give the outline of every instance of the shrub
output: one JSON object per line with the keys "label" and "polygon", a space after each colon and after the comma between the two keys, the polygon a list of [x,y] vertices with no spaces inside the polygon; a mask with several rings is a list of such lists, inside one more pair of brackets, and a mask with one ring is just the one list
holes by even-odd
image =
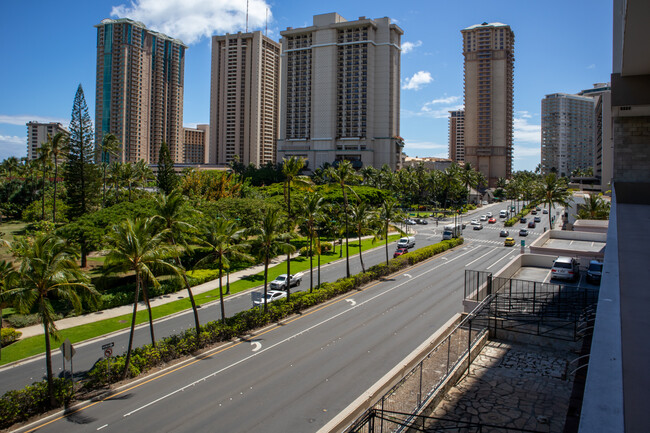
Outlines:
{"label": "shrub", "polygon": [[[47,381],[35,382],[35,383],[20,390],[14,390],[6,392],[0,399],[0,428],[6,428],[17,422],[25,421],[31,416],[51,410],[48,393]],[[73,386],[71,381],[59,378],[54,378],[53,384],[55,398],[57,403],[55,407],[60,407],[70,402],[74,394]]]}
{"label": "shrub", "polygon": [[17,331],[13,328],[2,328],[0,334],[0,340],[3,348],[4,347],[18,340],[22,333]]}
{"label": "shrub", "polygon": [[[31,314],[27,315],[17,314],[13,314],[6,319],[9,324],[11,328],[21,328],[34,325],[40,323],[40,318],[38,314]],[[63,316],[59,314],[54,314],[54,320],[60,320]]]}

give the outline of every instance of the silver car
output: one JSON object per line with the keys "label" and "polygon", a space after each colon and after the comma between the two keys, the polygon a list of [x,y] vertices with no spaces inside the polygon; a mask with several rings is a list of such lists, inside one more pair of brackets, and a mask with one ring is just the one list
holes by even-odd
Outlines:
{"label": "silver car", "polygon": [[571,280],[575,280],[579,278],[580,274],[579,270],[579,266],[577,260],[571,257],[558,257],[554,262],[551,271],[551,278],[554,279]]}

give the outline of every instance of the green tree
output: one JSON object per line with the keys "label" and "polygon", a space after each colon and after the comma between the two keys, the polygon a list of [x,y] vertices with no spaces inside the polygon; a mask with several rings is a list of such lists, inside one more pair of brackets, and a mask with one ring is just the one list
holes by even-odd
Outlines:
{"label": "green tree", "polygon": [[580,219],[605,220],[609,219],[610,207],[612,206],[602,198],[602,194],[588,194],[584,204],[578,206],[578,213],[577,217]]}
{"label": "green tree", "polygon": [[[309,239],[310,276],[310,292],[313,292],[313,263],[314,241],[315,237],[318,240],[316,233],[318,222],[322,220],[325,216],[322,196],[316,192],[308,192],[305,196],[300,208],[300,213],[305,219],[305,226]],[[320,261],[320,242],[318,241],[317,249]]]}
{"label": "green tree", "polygon": [[177,267],[165,260],[174,254],[173,247],[164,243],[168,234],[166,230],[154,233],[154,222],[150,219],[138,218],[134,220],[128,219],[117,225],[113,226],[107,237],[107,243],[109,247],[109,251],[105,261],[105,270],[107,274],[118,273],[135,272],[136,280],[131,327],[123,377],[126,378],[129,368],[136,320],[137,308],[141,287],[149,313],[149,321],[152,344],[155,345],[152,314],[144,282],[152,282],[156,288],[160,284],[154,273],[154,269],[165,269],[178,274]]}
{"label": "green tree", "polygon": [[463,168],[459,174],[460,179],[464,186],[467,192],[467,204],[471,203],[470,202],[470,193],[472,187],[477,186],[478,182],[478,173],[470,163],[466,162]]}
{"label": "green tree", "polygon": [[98,293],[90,283],[88,277],[77,268],[76,252],[59,237],[52,234],[42,234],[33,239],[22,238],[12,244],[12,252],[20,263],[19,271],[20,275],[20,280],[17,287],[7,292],[7,296],[21,313],[37,311],[44,328],[47,376],[50,404],[55,405],[52,367],[50,338],[57,338],[58,334],[55,324],[55,312],[52,303],[52,299],[66,299],[78,313],[81,312],[82,299],[96,299]]}
{"label": "green tree", "polygon": [[361,243],[362,236],[367,232],[371,225],[375,216],[371,211],[370,207],[365,202],[359,201],[359,202],[351,206],[351,210],[352,224],[357,234],[359,245],[359,255],[362,272],[365,272],[365,266],[363,261]]}
{"label": "green tree", "polygon": [[42,211],[41,220],[45,220],[45,204],[46,194],[45,192],[46,188],[45,183],[47,174],[49,171],[49,167],[51,164],[51,148],[50,143],[46,142],[41,144],[41,146],[38,150],[38,156],[36,159],[37,163],[41,166],[42,174],[41,192],[42,196]]}
{"label": "green tree", "polygon": [[102,138],[101,144],[97,145],[97,158],[101,161],[102,169],[103,188],[102,189],[102,207],[106,207],[106,196],[107,166],[109,165],[111,156],[116,156],[120,150],[121,146],[116,136],[111,133],[107,133]]}
{"label": "green tree", "polygon": [[67,133],[59,132],[52,136],[48,135],[48,139],[51,153],[54,164],[54,181],[53,204],[53,221],[56,225],[57,220],[56,215],[57,187],[58,181],[58,163],[62,156],[68,152],[68,144],[69,138]]}
{"label": "green tree", "polygon": [[542,203],[546,205],[548,210],[549,226],[551,229],[553,228],[551,216],[552,212],[551,211],[554,203],[558,203],[566,207],[571,199],[570,193],[564,180],[560,180],[555,173],[551,173],[542,178],[542,180],[538,185],[536,195]]}
{"label": "green tree", "polygon": [[393,222],[401,221],[404,217],[403,213],[398,209],[397,204],[394,198],[388,198],[383,201],[380,209],[378,218],[381,224],[382,237],[384,238],[385,242],[386,264],[388,265],[389,260],[388,241],[388,232],[390,224]]}
{"label": "green tree", "polygon": [[281,253],[290,253],[295,251],[295,247],[288,242],[291,235],[284,230],[283,222],[279,218],[278,213],[270,209],[264,214],[260,226],[252,230],[252,234],[257,235],[257,240],[258,250],[264,262],[264,312],[268,312],[267,299],[268,267],[270,259]]}
{"label": "green tree", "polygon": [[224,268],[229,268],[231,263],[230,259],[254,260],[254,258],[245,252],[251,245],[241,242],[244,231],[240,229],[235,221],[224,219],[217,219],[206,222],[201,228],[199,236],[199,244],[208,248],[210,252],[198,262],[197,266],[206,263],[217,263],[219,271],[219,285],[221,316],[222,322],[225,322],[225,309],[223,295],[222,277]]}
{"label": "green tree", "polygon": [[157,184],[158,188],[166,194],[170,194],[175,189],[178,184],[179,179],[174,170],[174,164],[167,144],[163,142],[160,147],[158,163]]}
{"label": "green tree", "polygon": [[[3,309],[11,305],[8,301],[6,294],[8,291],[14,287],[19,275],[13,267],[12,263],[4,260],[0,260],[0,335],[2,328],[2,321]],[[2,341],[0,338],[0,351],[2,347]],[[1,351],[0,353],[0,360],[1,358]]]}

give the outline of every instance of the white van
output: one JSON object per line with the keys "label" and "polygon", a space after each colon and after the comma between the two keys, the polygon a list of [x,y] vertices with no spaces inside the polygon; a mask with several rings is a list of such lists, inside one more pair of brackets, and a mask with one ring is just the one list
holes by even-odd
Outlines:
{"label": "white van", "polygon": [[501,210],[500,213],[500,218],[507,218],[508,216],[508,211],[506,210]]}
{"label": "white van", "polygon": [[408,237],[404,237],[400,239],[399,240],[397,244],[397,248],[405,248],[409,249],[414,247],[415,245],[415,239],[412,235]]}

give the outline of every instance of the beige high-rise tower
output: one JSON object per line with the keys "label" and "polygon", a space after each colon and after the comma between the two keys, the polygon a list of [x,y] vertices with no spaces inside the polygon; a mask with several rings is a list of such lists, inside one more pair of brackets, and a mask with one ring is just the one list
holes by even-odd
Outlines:
{"label": "beige high-rise tower", "polygon": [[514,34],[508,25],[500,23],[484,23],[461,30],[463,36],[464,72],[465,136],[465,162],[470,163],[488,178],[489,187],[495,187],[498,178],[509,178],[512,171],[513,111],[514,41]]}
{"label": "beige high-rise tower", "polygon": [[401,151],[404,143],[400,135],[399,121],[400,93],[400,55],[402,30],[388,18],[370,19],[362,17],[355,21],[348,21],[336,13],[313,16],[313,26],[298,29],[288,28],[282,32],[282,72],[281,125],[278,153],[279,157],[297,156],[306,158],[310,170],[342,160],[351,160],[354,167],[371,166],[380,167],[385,164],[394,169],[401,167]]}
{"label": "beige high-rise tower", "polygon": [[449,111],[449,159],[457,163],[461,163],[464,162],[465,154],[464,125],[464,110],[456,110],[454,111]]}
{"label": "beige high-rise tower", "polygon": [[230,34],[212,37],[212,62],[210,108],[210,142],[208,150],[208,163],[224,165],[230,163],[236,156],[241,163],[259,166],[276,161],[276,143],[278,138],[280,81],[280,44],[257,32]]}
{"label": "beige high-rise tower", "polygon": [[95,137],[98,144],[106,133],[113,133],[122,145],[122,152],[116,159],[122,162],[135,162],[141,159],[152,165],[157,163],[160,146],[164,141],[169,147],[174,163],[182,163],[184,158],[183,139],[183,125],[184,54],[187,47],[180,41],[147,29],[142,23],[128,19],[105,19],[97,26],[97,56]]}

